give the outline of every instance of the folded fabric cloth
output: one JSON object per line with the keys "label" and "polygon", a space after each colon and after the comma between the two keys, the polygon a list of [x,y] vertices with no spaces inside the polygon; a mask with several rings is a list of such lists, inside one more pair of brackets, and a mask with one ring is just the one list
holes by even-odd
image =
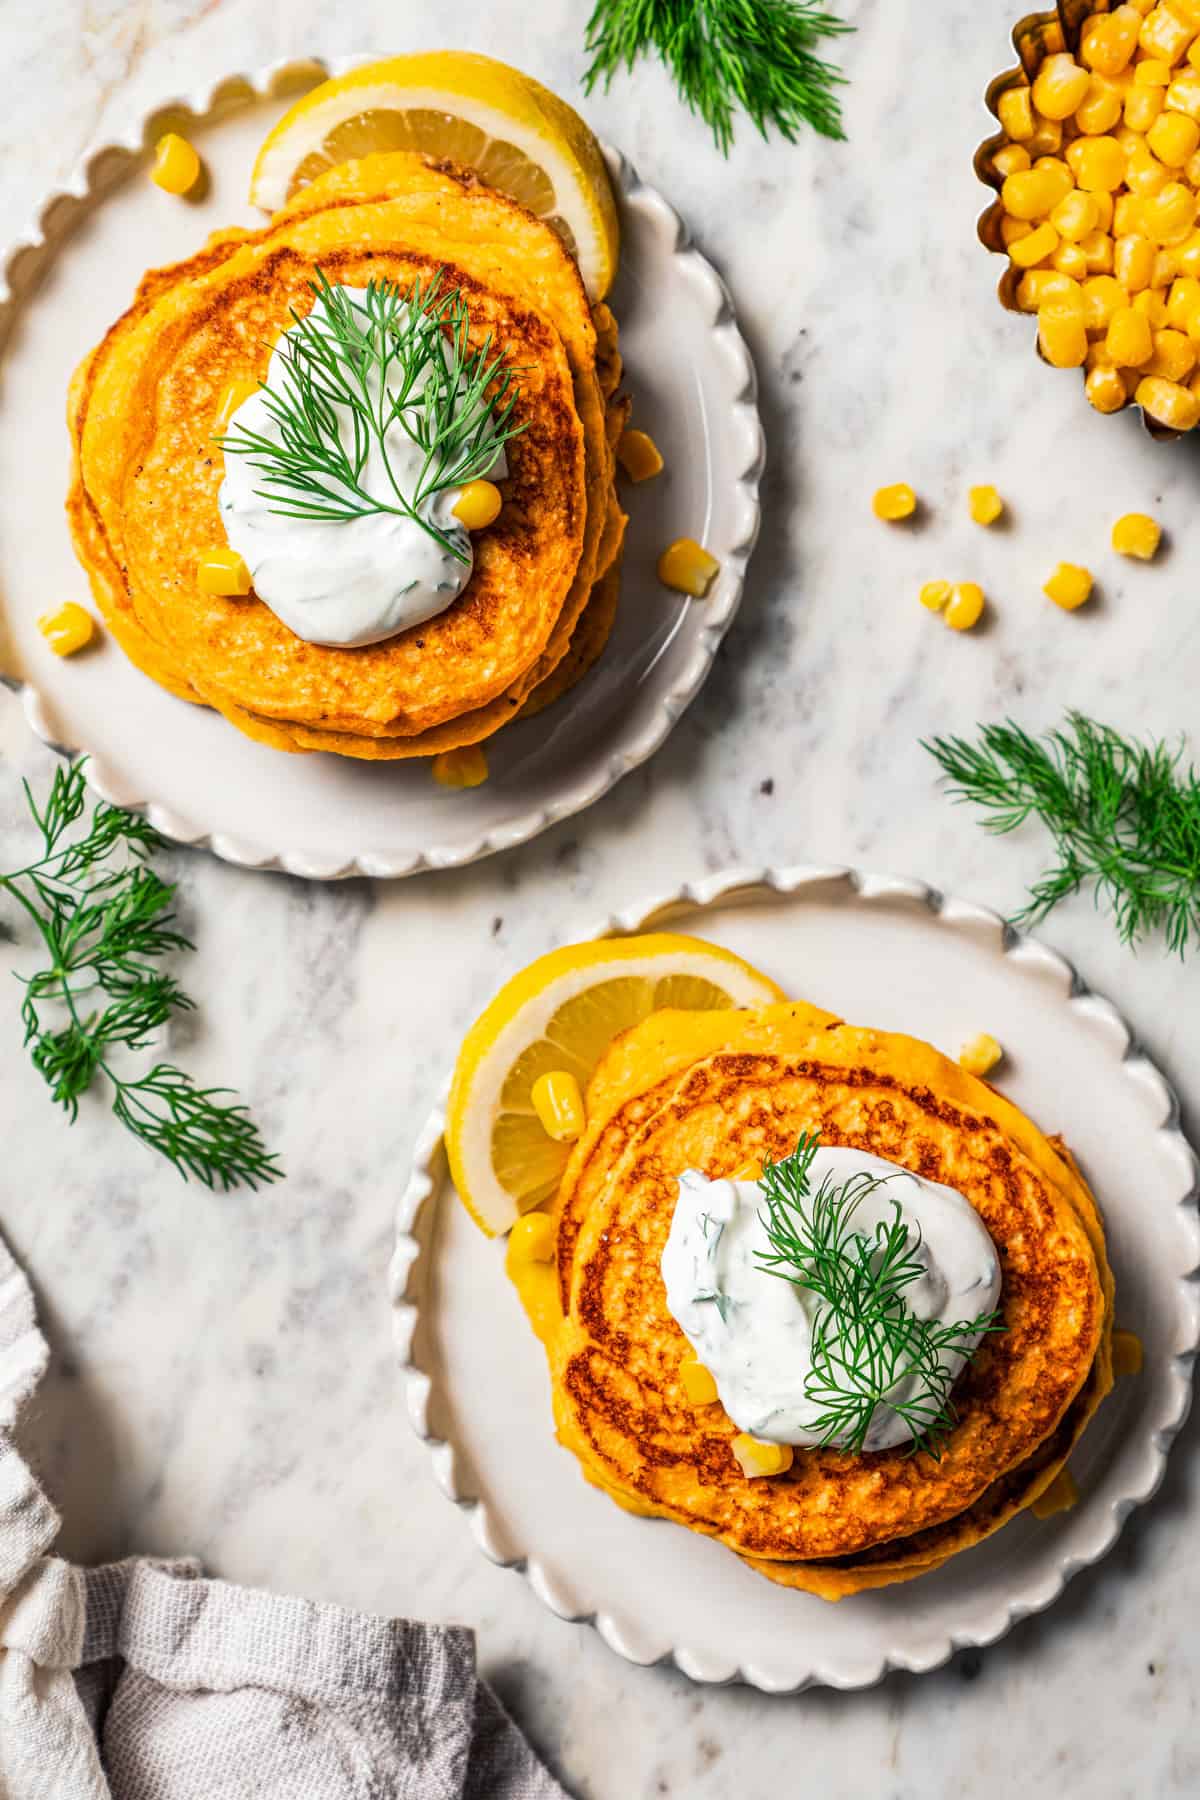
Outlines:
{"label": "folded fabric cloth", "polygon": [[242,1800],[256,1792],[277,1800],[567,1800],[476,1671],[472,1632],[370,1616],[203,1579],[198,1563],[137,1559],[86,1571],[49,1554],[61,1521],[16,1448],[10,1428],[46,1368],[47,1356],[27,1282],[0,1238],[0,1800]]}

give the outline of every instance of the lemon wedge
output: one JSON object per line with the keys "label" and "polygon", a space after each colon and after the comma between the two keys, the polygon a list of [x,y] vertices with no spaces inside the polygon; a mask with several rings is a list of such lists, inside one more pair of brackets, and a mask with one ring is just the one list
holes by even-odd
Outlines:
{"label": "lemon wedge", "polygon": [[613,190],[598,141],[576,112],[544,86],[512,67],[481,54],[441,51],[401,56],[372,63],[319,85],[289,110],[264,141],[252,172],[250,201],[271,212],[335,164],[377,152],[418,151],[472,168],[481,180],[520,203],[554,228],[578,263],[590,299],[601,299],[614,280],[619,250],[619,230]]}
{"label": "lemon wedge", "polygon": [[445,1137],[451,1172],[459,1194],[475,1222],[489,1235],[500,1234],[555,1193],[570,1153],[570,1144],[552,1139],[537,1115],[531,1095],[535,1082],[550,1071],[572,1073],[583,1090],[614,1037],[665,1007],[701,1011],[769,1005],[786,998],[776,984],[731,952],[706,941],[678,934],[650,934],[563,947],[538,959],[506,984],[465,1037],[452,1081]]}

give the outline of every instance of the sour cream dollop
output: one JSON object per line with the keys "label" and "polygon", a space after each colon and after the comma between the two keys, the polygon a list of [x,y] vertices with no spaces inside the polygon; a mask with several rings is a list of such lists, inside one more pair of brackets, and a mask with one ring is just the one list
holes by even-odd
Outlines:
{"label": "sour cream dollop", "polygon": [[[449,488],[421,503],[421,515],[450,538],[462,557],[452,554],[412,517],[391,509],[334,521],[291,517],[276,511],[260,491],[268,477],[251,454],[225,448],[225,474],[217,499],[228,540],[248,566],[256,594],[298,638],[323,646],[356,647],[381,642],[446,610],[464,589],[474,568],[471,535],[452,514],[462,488]],[[396,504],[395,484],[412,499],[425,457],[397,417],[384,433],[383,446],[373,435],[360,481],[367,494],[389,507]],[[279,445],[283,431],[260,389],[232,413],[226,435],[253,434]],[[264,385],[267,393],[283,393],[288,342],[299,328],[295,324],[283,333],[272,354]],[[343,448],[352,447],[351,407],[336,403],[332,406]],[[331,330],[325,296],[318,295],[309,319],[318,330]],[[484,477],[501,480],[509,473],[502,446]],[[367,379],[372,403],[378,405],[382,383],[378,371]],[[418,377],[408,411],[418,405],[427,381]],[[327,487],[346,492],[335,479],[325,477]]]}
{"label": "sour cream dollop", "polygon": [[[809,1291],[762,1268],[758,1255],[770,1252],[763,1197],[756,1181],[710,1180],[693,1170],[680,1177],[679,1195],[661,1265],[669,1308],[696,1354],[715,1379],[722,1406],[741,1430],[766,1441],[799,1446],[819,1443],[824,1434],[814,1425],[822,1407],[805,1393],[812,1366],[812,1322],[823,1303]],[[919,1319],[949,1324],[973,1319],[994,1309],[1002,1279],[994,1244],[978,1215],[959,1191],[914,1175],[883,1159],[844,1148],[820,1147],[811,1166],[811,1192],[816,1193],[824,1179],[839,1184],[860,1173],[887,1182],[868,1193],[854,1214],[851,1228],[870,1238],[878,1221],[891,1221],[898,1202],[910,1245],[925,1272],[904,1293],[906,1304]],[[911,1429],[891,1405],[876,1405],[864,1448],[875,1452],[911,1441]],[[955,1380],[966,1362],[965,1354],[946,1352],[942,1363]],[[894,1398],[908,1398],[912,1384],[901,1384]]]}

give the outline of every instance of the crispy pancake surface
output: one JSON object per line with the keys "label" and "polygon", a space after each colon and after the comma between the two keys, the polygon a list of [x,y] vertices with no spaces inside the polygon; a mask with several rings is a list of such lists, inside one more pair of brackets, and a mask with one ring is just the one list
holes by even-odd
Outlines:
{"label": "crispy pancake surface", "polygon": [[[856,1029],[805,1009],[770,1008],[764,1014],[716,1016],[707,1028],[660,1017],[615,1047],[589,1098],[589,1128],[565,1174],[558,1207],[560,1275],[567,1310],[551,1351],[556,1423],[588,1475],[625,1504],[678,1520],[806,1586],[799,1563],[826,1564],[894,1547],[891,1563],[830,1571],[826,1584],[875,1585],[934,1564],[996,1527],[1029,1499],[1060,1446],[1064,1455],[1109,1381],[1105,1333],[1111,1326],[1110,1288],[1095,1209],[1075,1170],[1015,1107],[917,1040]],[[894,1451],[851,1457],[832,1450],[800,1450],[788,1475],[763,1481],[744,1478],[729,1448],[736,1429],[718,1407],[693,1410],[684,1396],[678,1370],[691,1349],[666,1307],[659,1266],[683,1169],[726,1175],[748,1160],[788,1155],[802,1130],[820,1130],[823,1142],[860,1148],[958,1189],[978,1211],[1002,1256],[1004,1331],[988,1341],[953,1390],[958,1419],[941,1461]]]}
{"label": "crispy pancake surface", "polygon": [[[608,611],[625,518],[615,498],[613,444],[624,404],[614,394],[621,366],[611,314],[599,308],[600,339],[576,269],[552,230],[463,172],[401,152],[342,165],[305,190],[260,233],[222,232],[188,262],[146,276],[132,306],[76,373],[69,410],[76,462],[68,509],[76,545],[111,630],[134,662],[176,695],[216,706],[246,732],[289,749],[327,749],[355,755],[424,755],[487,736],[514,716],[565,659],[595,591],[601,596],[593,619]],[[379,645],[345,651],[297,639],[259,600],[227,600],[201,593],[194,578],[197,557],[224,538],[216,505],[223,459],[211,440],[215,410],[229,380],[262,376],[274,337],[309,306],[317,268],[333,280],[361,286],[372,277],[427,281],[439,271],[466,295],[476,342],[488,334],[521,374],[516,420],[527,429],[510,444],[502,513],[475,541],[476,565],[464,593],[444,613]]]}

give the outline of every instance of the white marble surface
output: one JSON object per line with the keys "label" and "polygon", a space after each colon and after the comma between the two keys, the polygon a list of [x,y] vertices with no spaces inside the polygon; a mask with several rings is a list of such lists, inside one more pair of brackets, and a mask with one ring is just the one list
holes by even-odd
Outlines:
{"label": "white marble surface", "polygon": [[[844,47],[850,144],[760,145],[745,134],[724,165],[651,66],[589,103],[590,116],[679,206],[731,283],[759,364],[771,454],[764,532],[743,610],[707,690],[657,758],[588,814],[522,850],[448,876],[320,889],[179,853],[169,858],[199,950],[182,973],[203,1008],[176,1036],[189,1067],[242,1088],[291,1171],[286,1185],[222,1198],[183,1186],[90,1107],[68,1131],[20,1051],[15,989],[0,1020],[1,1225],[32,1274],[56,1356],[24,1440],[67,1513],[65,1550],[87,1559],[136,1550],[199,1553],[219,1574],[363,1607],[474,1623],[487,1670],[570,1789],[588,1800],[777,1795],[798,1780],[833,1800],[863,1795],[989,1797],[1030,1789],[1104,1796],[1190,1796],[1199,1787],[1195,1428],[1177,1446],[1166,1488],[1103,1567],[1079,1577],[1062,1603],[988,1653],[863,1694],[777,1701],[624,1666],[589,1632],[550,1618],[519,1579],[486,1565],[437,1491],[399,1405],[383,1282],[408,1147],[464,1026],[507,971],[634,897],[734,860],[842,859],[908,872],[1006,909],[1038,865],[1038,839],[993,842],[938,796],[918,737],[1010,712],[1038,726],[1072,703],[1124,726],[1183,732],[1193,720],[1200,617],[1185,570],[1200,548],[1196,445],[1154,447],[1133,421],[1091,414],[1074,378],[1039,366],[1026,328],[993,303],[997,269],[973,240],[981,196],[970,171],[987,77],[1003,64],[1016,0],[856,1],[859,34]],[[49,0],[37,7],[1,8],[0,240],[11,238],[88,141],[186,84],[276,55],[462,43],[512,57],[575,98],[583,0],[503,1],[450,13],[423,0],[291,0]],[[1155,946],[1131,956],[1084,901],[1058,914],[1044,933],[1117,1001],[1182,1090],[1191,1119],[1200,1093],[1200,962],[1180,968]],[[21,839],[19,774],[46,782],[53,759],[31,742],[15,701],[0,694],[0,831],[6,848]],[[994,603],[989,629],[956,638],[915,605],[918,580],[942,574],[982,579]],[[1111,517],[1132,506],[1158,512],[1173,540],[1158,567],[1122,565],[1105,549]],[[1092,564],[1102,592],[1088,612],[1064,616],[1039,597],[1040,581],[1060,556]],[[869,491],[904,476],[929,503],[921,529],[892,533],[869,519]],[[1012,528],[985,535],[965,519],[965,485],[993,479],[1013,504]]]}

